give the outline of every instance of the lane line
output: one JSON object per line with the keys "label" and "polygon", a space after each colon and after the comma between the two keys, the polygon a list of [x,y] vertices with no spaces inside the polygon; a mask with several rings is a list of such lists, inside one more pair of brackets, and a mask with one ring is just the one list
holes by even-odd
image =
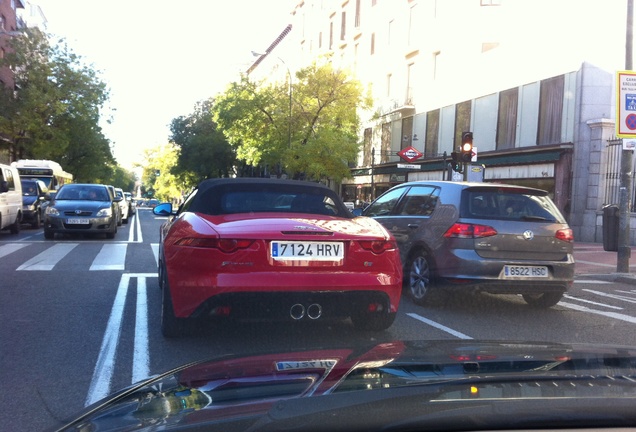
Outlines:
{"label": "lane line", "polygon": [[[132,215],[128,217],[128,219],[127,224],[129,228],[128,242],[134,242],[134,235],[135,231],[134,227],[135,223],[134,219],[131,219],[131,217],[134,218],[134,215]],[[133,220],[133,224],[129,223],[132,221],[130,220]]]}
{"label": "lane line", "polygon": [[575,310],[588,313],[595,314],[611,318],[618,320],[636,324],[636,317],[614,312],[591,309],[587,307],[565,302],[561,301],[558,305]]}
{"label": "lane line", "polygon": [[158,250],[159,244],[157,243],[152,243],[151,246],[152,252],[153,252],[156,264],[158,267]]}
{"label": "lane line", "polygon": [[636,303],[636,299],[632,297],[628,297],[624,296],[611,294],[599,291],[588,289],[583,289],[583,291],[589,292],[596,295],[603,297],[605,297],[615,299],[623,301],[630,303]]}
{"label": "lane line", "polygon": [[105,331],[100,350],[85,403],[85,407],[110,394],[111,381],[114,372],[115,362],[115,356],[120,337],[124,308],[130,280],[129,274],[122,274],[120,282]]}
{"label": "lane line", "polygon": [[62,244],[58,243],[30,259],[16,269],[19,271],[48,271],[52,270],[54,266],[72,250],[79,244],[77,243],[64,243]]}
{"label": "lane line", "polygon": [[139,243],[143,243],[142,231],[141,229],[140,218],[137,214],[137,212],[135,212],[135,222],[137,234],[137,242]]}
{"label": "lane line", "polygon": [[613,284],[614,282],[607,281],[603,280],[584,280],[580,279],[578,280],[574,280],[574,283],[577,284],[592,284],[596,285],[601,284]]}
{"label": "lane line", "polygon": [[414,313],[408,313],[407,315],[413,318],[431,326],[446,332],[460,339],[465,339],[469,340],[473,338],[462,333],[449,328],[445,326]]}
{"label": "lane line", "polygon": [[115,270],[125,270],[125,265],[126,253],[128,245],[126,242],[121,244],[105,244],[95,258],[89,270],[90,271]]}
{"label": "lane line", "polygon": [[27,246],[29,244],[27,243],[11,243],[13,244],[8,244],[0,246],[0,258],[4,258],[3,257],[15,252]]}
{"label": "lane line", "polygon": [[613,309],[622,310],[624,308],[596,302],[589,300],[579,298],[575,297],[565,294],[564,298],[594,305]]}
{"label": "lane line", "polygon": [[137,295],[135,325],[134,350],[133,360],[132,383],[136,383],[146,378],[150,375],[149,370],[149,347],[148,324],[147,289],[145,276],[137,278]]}

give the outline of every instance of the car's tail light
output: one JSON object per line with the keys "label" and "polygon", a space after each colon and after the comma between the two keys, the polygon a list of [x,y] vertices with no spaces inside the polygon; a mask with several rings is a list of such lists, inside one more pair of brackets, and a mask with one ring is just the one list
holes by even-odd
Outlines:
{"label": "car's tail light", "polygon": [[574,238],[572,229],[568,228],[566,229],[562,229],[557,231],[555,235],[556,238],[563,241],[569,242],[573,242]]}
{"label": "car's tail light", "polygon": [[203,238],[184,238],[177,241],[175,245],[204,248],[214,248],[226,253],[230,253],[240,249],[248,248],[253,242],[253,240],[241,239],[225,239]]}
{"label": "car's tail light", "polygon": [[456,223],[448,229],[444,235],[444,237],[449,238],[479,238],[493,236],[497,234],[497,231],[492,227],[485,225],[476,224],[460,223]]}
{"label": "car's tail light", "polygon": [[376,254],[380,254],[386,251],[391,250],[395,250],[397,247],[395,242],[390,240],[364,240],[359,242],[360,246],[364,249],[372,252]]}

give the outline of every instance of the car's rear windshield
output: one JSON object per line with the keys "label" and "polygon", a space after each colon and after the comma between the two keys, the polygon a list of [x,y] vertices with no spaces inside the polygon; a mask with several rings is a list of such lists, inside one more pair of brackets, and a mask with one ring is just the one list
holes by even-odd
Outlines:
{"label": "car's rear windshield", "polygon": [[103,201],[109,201],[107,190],[103,187],[87,185],[66,185],[60,189],[56,195],[56,200],[80,200]]}
{"label": "car's rear windshield", "polygon": [[521,189],[507,189],[468,189],[463,192],[462,201],[461,217],[468,218],[475,218],[548,222],[566,223],[563,216],[548,195],[537,191]]}
{"label": "car's rear windshield", "polygon": [[211,188],[198,195],[192,205],[191,211],[213,215],[247,213],[265,213],[276,212],[280,213],[287,212],[348,217],[352,216],[342,203],[338,202],[336,197],[332,196],[322,188],[286,187],[278,187],[270,185],[248,186],[241,185],[240,187],[228,188]]}

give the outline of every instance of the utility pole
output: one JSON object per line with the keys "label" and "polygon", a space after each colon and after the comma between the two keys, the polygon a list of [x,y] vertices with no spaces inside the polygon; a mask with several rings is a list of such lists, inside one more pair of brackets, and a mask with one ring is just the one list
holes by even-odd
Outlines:
{"label": "utility pole", "polygon": [[[633,151],[623,148],[621,160],[621,181],[619,199],[619,231],[618,236],[617,269],[617,273],[629,273],[629,262],[631,254],[630,239],[630,230],[632,186],[632,173]],[[626,42],[625,70],[632,70],[633,30],[633,0],[627,0]]]}

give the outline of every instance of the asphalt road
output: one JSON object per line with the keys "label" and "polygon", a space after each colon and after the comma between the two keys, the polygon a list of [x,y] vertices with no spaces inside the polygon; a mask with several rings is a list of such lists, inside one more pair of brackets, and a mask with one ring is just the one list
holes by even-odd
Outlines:
{"label": "asphalt road", "polygon": [[[156,259],[159,227],[164,219],[154,217],[148,209],[141,208],[129,224],[121,227],[115,239],[71,237],[45,241],[41,230],[24,229],[18,236],[0,231],[0,383],[0,422],[3,430],[41,430],[52,426],[101,396],[139,380],[191,361],[223,355],[329,346],[344,346],[364,342],[380,342],[401,339],[473,339],[636,344],[636,287],[628,280],[612,278],[611,255],[604,255],[608,260],[578,279],[572,289],[556,307],[545,310],[532,309],[518,296],[456,295],[426,307],[416,306],[404,298],[397,321],[386,332],[356,332],[349,323],[245,324],[203,327],[195,334],[176,340],[165,340],[159,332],[160,296],[156,273]],[[581,262],[594,263],[600,255],[599,245],[580,245]],[[583,259],[584,250],[594,250]]]}

